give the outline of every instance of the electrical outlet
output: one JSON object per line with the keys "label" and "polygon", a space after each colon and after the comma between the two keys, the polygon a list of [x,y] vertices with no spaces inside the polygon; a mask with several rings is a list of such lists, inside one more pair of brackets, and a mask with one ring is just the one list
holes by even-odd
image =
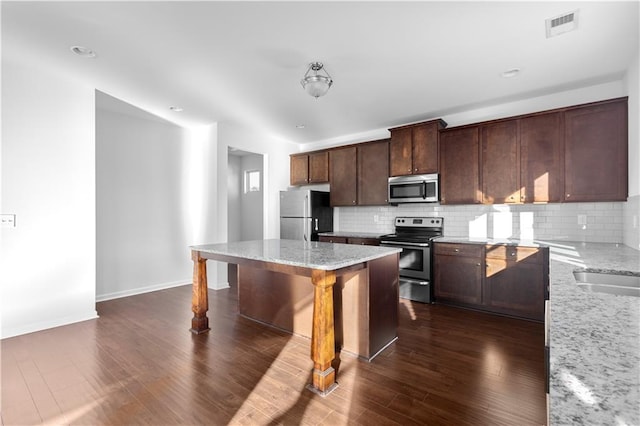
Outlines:
{"label": "electrical outlet", "polygon": [[578,216],[578,224],[581,225],[586,225],[587,223],[587,215],[581,214],[579,215]]}
{"label": "electrical outlet", "polygon": [[0,219],[1,227],[4,228],[15,228],[16,226],[16,215],[14,214],[2,214],[0,215]]}

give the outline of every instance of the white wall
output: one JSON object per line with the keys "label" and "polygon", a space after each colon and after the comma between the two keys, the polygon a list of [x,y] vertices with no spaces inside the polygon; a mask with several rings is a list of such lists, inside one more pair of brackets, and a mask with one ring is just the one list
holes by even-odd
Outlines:
{"label": "white wall", "polygon": [[194,139],[193,132],[177,126],[102,93],[96,94],[97,236],[97,300],[105,300],[173,286],[191,283],[192,265],[188,246],[197,242],[215,241],[215,209],[211,204],[214,197],[210,196],[209,184],[215,182],[215,166],[216,141],[206,132]]}
{"label": "white wall", "polygon": [[[245,241],[263,239],[263,216],[264,186],[263,159],[262,155],[253,154],[241,156],[241,181],[243,186],[241,192],[241,240]],[[259,171],[261,176],[261,190],[253,192],[244,192],[244,178],[245,172],[255,170]]]}
{"label": "white wall", "polygon": [[14,56],[4,53],[2,59],[2,134],[1,197],[2,213],[16,213],[17,228],[0,230],[1,334],[2,338],[97,317],[95,303],[95,158],[94,103],[94,90],[65,74],[57,74],[43,66],[24,63]]}
{"label": "white wall", "polygon": [[241,240],[241,190],[242,181],[241,176],[241,157],[234,155],[228,155],[227,190],[228,211],[227,238],[229,242]]}

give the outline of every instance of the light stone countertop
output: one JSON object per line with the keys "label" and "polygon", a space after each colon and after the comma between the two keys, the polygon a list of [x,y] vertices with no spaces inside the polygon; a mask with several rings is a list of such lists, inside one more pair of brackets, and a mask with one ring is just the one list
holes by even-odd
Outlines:
{"label": "light stone countertop", "polygon": [[640,275],[640,252],[621,244],[554,241],[532,241],[455,238],[443,237],[434,242],[519,245],[531,247],[550,247],[550,259],[549,344],[550,348],[550,425],[640,425],[640,298],[585,291],[577,287],[573,272],[577,270],[615,272],[630,275]]}
{"label": "light stone countertop", "polygon": [[333,232],[324,232],[317,234],[320,236],[336,237],[357,238],[372,238],[376,239],[387,234],[365,232],[349,231],[335,231]]}
{"label": "light stone countertop", "polygon": [[593,243],[549,242],[550,255],[550,420],[552,425],[595,424],[625,425],[640,425],[640,298],[585,291],[578,288],[572,271],[583,269],[594,271],[620,271],[640,276],[640,252],[621,244]]}
{"label": "light stone countertop", "polygon": [[271,239],[269,240],[262,240],[222,243],[191,246],[192,250],[254,260],[321,270],[335,270],[387,256],[396,253],[400,253],[401,249],[395,248],[372,246],[338,244],[319,242],[308,242],[297,240],[289,240]]}
{"label": "light stone countertop", "polygon": [[438,237],[432,241],[434,242],[445,243],[470,243],[479,244],[502,245],[508,245],[532,247],[544,247],[547,245],[537,240],[500,239],[490,238],[479,238],[457,237],[448,237]]}

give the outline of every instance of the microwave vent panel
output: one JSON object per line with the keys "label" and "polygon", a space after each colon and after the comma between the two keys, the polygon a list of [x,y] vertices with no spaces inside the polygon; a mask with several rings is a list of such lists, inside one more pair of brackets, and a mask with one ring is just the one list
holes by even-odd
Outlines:
{"label": "microwave vent panel", "polygon": [[578,10],[577,10],[551,18],[546,19],[545,23],[546,27],[546,37],[548,38],[556,36],[577,29],[578,19]]}

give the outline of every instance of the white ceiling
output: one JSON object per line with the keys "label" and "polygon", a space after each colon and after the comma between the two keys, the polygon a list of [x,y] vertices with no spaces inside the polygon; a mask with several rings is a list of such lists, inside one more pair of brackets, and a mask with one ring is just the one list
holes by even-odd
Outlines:
{"label": "white ceiling", "polygon": [[[34,61],[34,65],[54,67],[88,85],[180,125],[189,126],[226,121],[239,121],[269,134],[298,143],[309,143],[429,119],[488,105],[621,79],[639,49],[639,2],[613,2],[267,2],[2,2],[2,60]],[[327,95],[316,100],[305,93],[299,83],[310,61],[322,61],[335,82]],[[579,17],[578,30],[549,39],[545,38],[545,19],[578,9]],[[69,51],[74,44],[89,47],[98,53],[95,59],[82,59]],[[516,78],[504,79],[500,73],[515,66],[523,70]],[[168,109],[172,104],[185,109],[179,114]]]}

